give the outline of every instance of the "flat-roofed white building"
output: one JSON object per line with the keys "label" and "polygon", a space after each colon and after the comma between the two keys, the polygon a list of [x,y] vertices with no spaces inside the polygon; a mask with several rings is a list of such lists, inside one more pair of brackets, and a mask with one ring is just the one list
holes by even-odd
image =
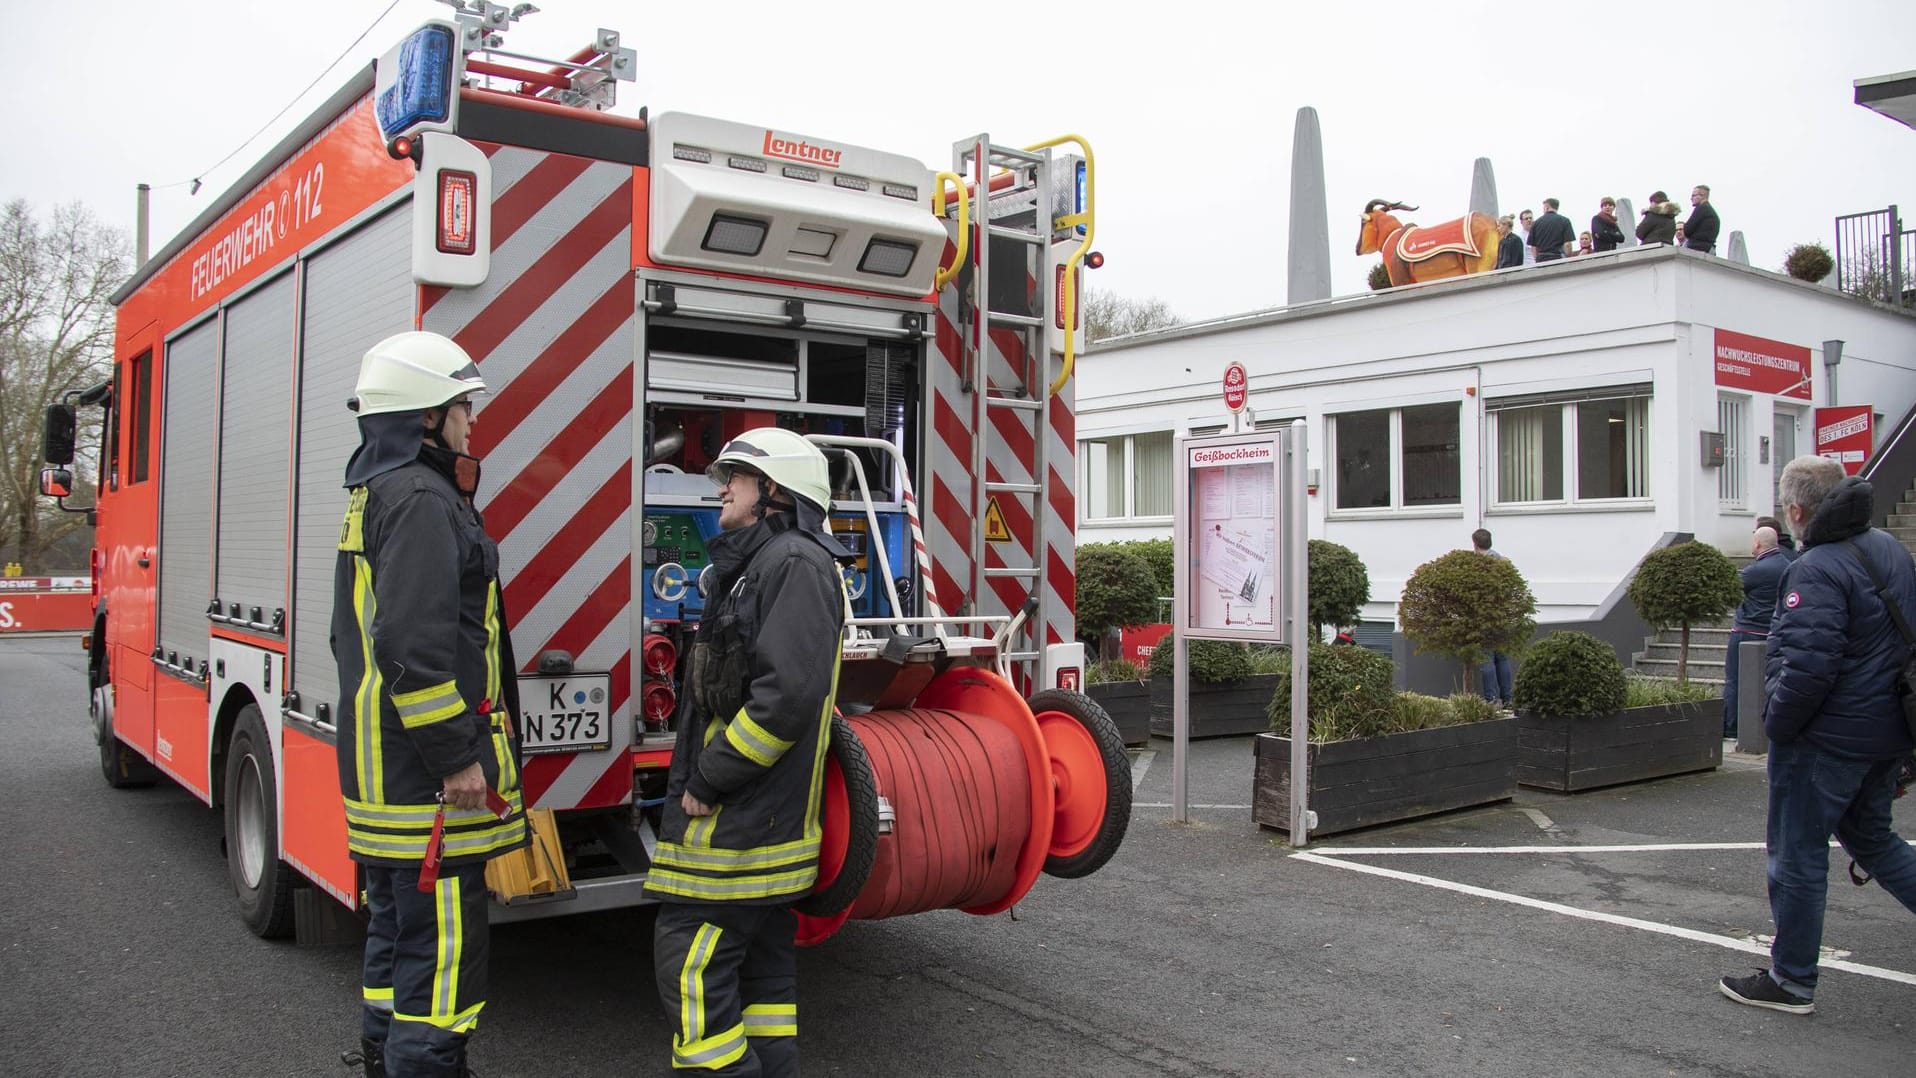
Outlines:
{"label": "flat-roofed white building", "polygon": [[1169,537],[1174,438],[1230,428],[1220,382],[1227,364],[1242,361],[1251,376],[1245,427],[1307,422],[1312,476],[1310,534],[1355,549],[1369,568],[1373,598],[1365,620],[1392,623],[1404,581],[1415,567],[1490,528],[1497,549],[1517,562],[1538,600],[1540,623],[1591,618],[1644,554],[1670,533],[1690,533],[1731,553],[1745,553],[1756,516],[1774,514],[1774,479],[1791,456],[1817,451],[1814,418],[1819,407],[1869,405],[1879,441],[1916,404],[1916,315],[1715,257],[1661,246],[1572,258],[1556,263],[1246,314],[1103,342],[1088,349],[1078,370],[1079,542]]}

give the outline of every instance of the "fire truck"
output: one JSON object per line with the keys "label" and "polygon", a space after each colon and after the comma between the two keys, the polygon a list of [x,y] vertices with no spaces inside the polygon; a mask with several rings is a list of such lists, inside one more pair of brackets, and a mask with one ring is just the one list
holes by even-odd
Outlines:
{"label": "fire truck", "polygon": [[1073,627],[1075,306],[1094,232],[1094,155],[1076,135],[1020,148],[978,134],[953,143],[949,168],[809,134],[679,113],[618,115],[610,107],[638,58],[607,29],[573,55],[540,59],[504,47],[516,10],[478,0],[450,0],[454,17],[425,23],[343,87],[117,291],[113,377],[51,410],[45,491],[64,493],[78,425],[99,429],[95,614],[87,643],[90,708],[106,782],[118,787],[169,779],[223,814],[228,868],[246,923],[263,937],[361,906],[334,761],[339,684],[328,630],[345,464],[359,437],[349,402],[364,350],[394,332],[419,328],[455,338],[486,377],[471,450],[484,459],[477,504],[498,546],[524,713],[515,715],[527,805],[541,828],[519,883],[494,886],[495,921],[638,904],[654,841],[689,644],[700,619],[719,504],[706,464],[735,433],[771,423],[811,436],[832,461],[848,609],[816,890],[804,902],[803,940],[817,943],[847,921],[942,908],[997,913],[1023,897],[1039,875],[1085,876],[1116,852],[1130,813],[1129,767],[1114,725],[1079,689],[1084,657]]}

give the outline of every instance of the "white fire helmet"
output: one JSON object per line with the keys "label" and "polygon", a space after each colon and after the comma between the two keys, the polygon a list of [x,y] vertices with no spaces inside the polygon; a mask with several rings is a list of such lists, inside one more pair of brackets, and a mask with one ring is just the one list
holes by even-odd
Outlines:
{"label": "white fire helmet", "polygon": [[778,427],[761,427],[747,431],[727,442],[707,470],[705,475],[721,486],[729,482],[735,467],[740,466],[761,474],[824,514],[831,510],[831,489],[827,462],[819,447],[801,435]]}
{"label": "white fire helmet", "polygon": [[486,384],[468,353],[451,339],[433,332],[411,331],[393,335],[372,346],[364,355],[355,389],[354,409],[360,417],[441,407],[461,396],[486,392]]}

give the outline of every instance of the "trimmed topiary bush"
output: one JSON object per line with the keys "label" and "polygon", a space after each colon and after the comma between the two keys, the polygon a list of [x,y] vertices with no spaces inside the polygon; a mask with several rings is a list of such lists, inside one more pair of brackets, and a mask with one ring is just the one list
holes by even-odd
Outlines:
{"label": "trimmed topiary bush", "polygon": [[1367,569],[1355,552],[1344,546],[1324,540],[1311,539],[1308,544],[1308,614],[1314,639],[1320,636],[1323,625],[1342,626],[1355,623],[1363,605],[1369,601],[1370,593]]}
{"label": "trimmed topiary bush", "polygon": [[1158,617],[1156,579],[1151,564],[1141,553],[1127,548],[1129,544],[1097,543],[1078,546],[1076,557],[1076,617],[1079,636],[1099,649],[1101,655],[1104,638],[1116,630],[1155,622]]}
{"label": "trimmed topiary bush", "polygon": [[1494,651],[1515,654],[1522,651],[1535,631],[1535,602],[1522,576],[1510,560],[1471,550],[1456,550],[1418,566],[1407,582],[1397,611],[1402,630],[1419,651],[1449,656],[1463,664],[1466,690],[1475,687],[1476,667]]}
{"label": "trimmed topiary bush", "polygon": [[1555,631],[1533,645],[1515,679],[1513,698],[1515,708],[1539,714],[1569,717],[1607,715],[1622,709],[1626,700],[1626,677],[1613,647],[1589,634],[1572,631]]}
{"label": "trimmed topiary bush", "polygon": [[[1195,640],[1190,643],[1188,660],[1190,677],[1196,682],[1216,684],[1240,680],[1253,675],[1253,664],[1244,646],[1230,641]],[[1176,638],[1174,633],[1167,633],[1156,645],[1147,668],[1151,677],[1169,680],[1174,676]]]}
{"label": "trimmed topiary bush", "polygon": [[1645,619],[1658,629],[1678,627],[1681,631],[1677,677],[1679,685],[1687,685],[1687,663],[1691,625],[1727,617],[1744,598],[1740,578],[1734,563],[1712,544],[1687,541],[1650,552],[1640,564],[1628,588],[1628,596]]}
{"label": "trimmed topiary bush", "polygon": [[[1394,667],[1389,659],[1366,648],[1311,644],[1306,689],[1311,741],[1318,742],[1340,741],[1381,735],[1393,731],[1395,714]],[[1290,728],[1291,679],[1288,661],[1278,676],[1267,711],[1274,731],[1286,735]]]}
{"label": "trimmed topiary bush", "polygon": [[1793,278],[1813,283],[1822,281],[1835,269],[1834,260],[1829,250],[1819,243],[1798,244],[1785,251],[1784,271]]}
{"label": "trimmed topiary bush", "polygon": [[1170,538],[1163,539],[1130,541],[1121,545],[1142,555],[1151,565],[1155,579],[1158,597],[1173,596],[1176,578],[1174,544]]}

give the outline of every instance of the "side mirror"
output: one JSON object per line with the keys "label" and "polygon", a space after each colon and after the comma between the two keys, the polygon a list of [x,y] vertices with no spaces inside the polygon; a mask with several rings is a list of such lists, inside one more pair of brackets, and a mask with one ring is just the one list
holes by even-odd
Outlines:
{"label": "side mirror", "polygon": [[40,474],[40,490],[43,495],[56,498],[64,498],[70,496],[72,488],[72,474],[67,468],[49,467],[42,470]]}
{"label": "side mirror", "polygon": [[74,460],[77,423],[75,406],[68,404],[55,404],[48,407],[45,419],[43,445],[43,461],[49,465],[60,466],[71,464]]}

